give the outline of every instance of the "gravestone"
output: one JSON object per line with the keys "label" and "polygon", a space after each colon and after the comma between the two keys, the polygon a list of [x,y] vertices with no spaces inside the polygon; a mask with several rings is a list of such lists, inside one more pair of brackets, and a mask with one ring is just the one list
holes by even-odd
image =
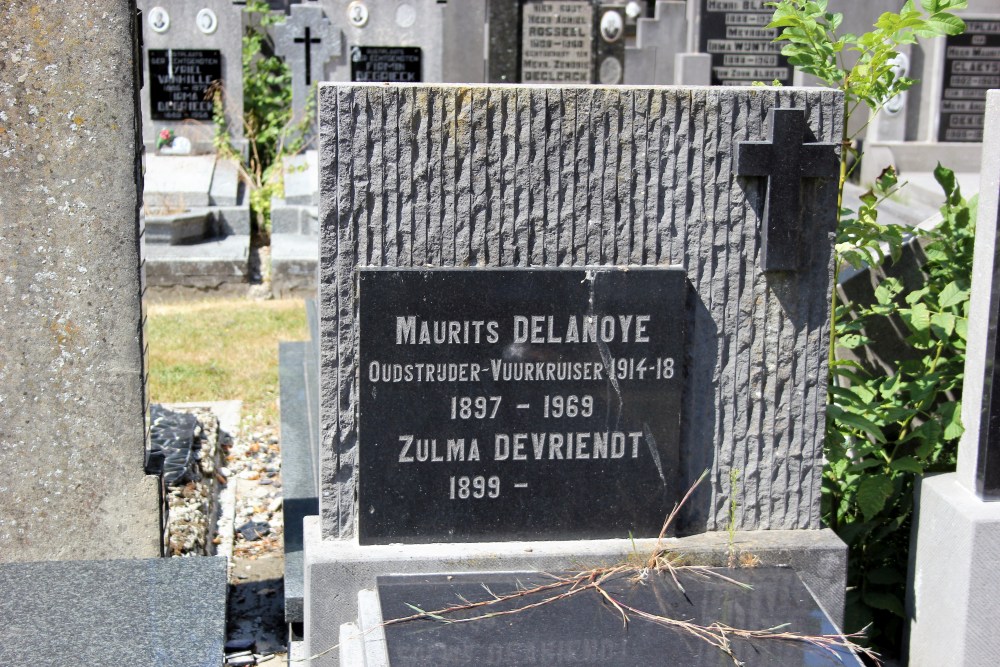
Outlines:
{"label": "gravestone", "polygon": [[[380,622],[413,616],[413,605],[427,611],[491,599],[487,591],[501,597],[555,582],[552,576],[529,572],[443,575],[382,576],[377,579],[377,601],[362,600],[361,618],[366,622],[355,648],[349,644],[341,648],[342,665],[346,651],[367,652],[370,659],[364,664],[400,667],[431,664],[442,665],[632,665],[659,664],[692,665],[721,663],[729,658],[702,638],[681,627],[655,627],[636,618],[627,626],[596,589],[556,602],[543,602],[560,589],[536,592],[478,609],[459,612],[444,617],[456,620],[498,612],[499,616],[462,623],[442,623],[429,617],[379,628]],[[733,628],[774,629],[806,635],[837,634],[837,626],[815,602],[792,569],[761,568],[719,572],[753,588],[749,590],[714,577],[681,572],[677,576],[683,592],[667,574],[655,573],[638,586],[627,572],[610,577],[600,586],[612,598],[633,609],[704,625],[720,623]],[[745,666],[800,665],[814,667],[862,666],[860,660],[844,647],[825,648],[792,641],[758,639],[753,642],[733,637],[730,648]]]}
{"label": "gravestone", "polygon": [[275,54],[284,58],[291,71],[292,85],[293,123],[303,119],[310,95],[314,95],[314,85],[325,79],[325,66],[330,59],[341,55],[343,50],[341,31],[331,23],[320,6],[314,3],[293,5],[290,9],[290,14],[284,22],[272,26],[270,30],[273,36]]}
{"label": "gravestone", "polygon": [[[804,242],[782,251],[794,257],[794,270],[768,266],[761,243],[769,179],[736,175],[739,148],[783,134],[771,127],[772,109],[798,110],[801,144],[837,144],[843,99],[834,91],[792,89],[374,85],[320,86],[321,261],[320,284],[320,516],[304,520],[305,652],[313,655],[338,643],[340,624],[356,619],[355,594],[380,574],[496,570],[559,570],[651,550],[666,512],[706,468],[710,477],[682,511],[669,547],[725,562],[728,525],[736,529],[736,543],[771,563],[791,563],[836,621],[843,612],[844,545],[820,526],[819,507],[836,178],[797,178],[801,207],[792,220]],[[585,344],[571,342],[589,316],[609,323]],[[602,297],[615,280],[653,280],[647,289],[629,287]],[[521,380],[492,380],[493,366],[522,371]],[[381,520],[402,507],[413,519],[405,527]],[[413,280],[386,295],[379,296],[379,280]],[[649,318],[641,341],[635,338],[639,315]],[[501,296],[509,292],[524,306],[521,312]],[[589,523],[588,512],[603,516],[602,526]],[[313,664],[334,664],[328,653]],[[740,508],[730,525],[731,502]]]}
{"label": "gravestone", "polygon": [[986,90],[1000,87],[1000,16],[994,19],[967,19],[965,32],[959,35],[949,36],[944,40],[944,79],[941,92],[940,117],[938,124],[938,142],[982,142],[986,102]]}
{"label": "gravestone", "polygon": [[448,3],[440,3],[435,0],[410,0],[392,5],[366,0],[318,0],[329,21],[341,32],[344,47],[340,54],[327,62],[323,81],[389,81],[394,82],[441,81],[443,64],[442,51],[444,43],[443,26]]}
{"label": "gravestone", "polygon": [[206,99],[206,92],[215,82],[223,88],[227,122],[231,136],[238,141],[243,137],[242,33],[243,29],[242,4],[227,0],[138,0],[137,4],[144,17],[143,34],[143,79],[146,84],[142,95],[143,123],[143,142],[151,152],[161,131],[168,130],[191,141],[193,152],[211,152],[213,131],[211,99]]}
{"label": "gravestone", "polygon": [[521,0],[508,3],[488,3],[485,19],[489,26],[486,80],[493,82],[551,83],[599,83],[610,85],[623,83],[626,71],[625,52],[629,23],[634,27],[636,18],[626,15],[624,3],[601,2],[597,0]]}
{"label": "gravestone", "polygon": [[711,55],[711,85],[747,86],[757,81],[769,84],[775,80],[785,87],[793,84],[793,69],[785,56],[781,55],[782,44],[773,42],[781,30],[767,27],[774,11],[767,0],[743,0],[736,2],[729,0],[700,0],[700,50]]}
{"label": "gravestone", "polygon": [[909,627],[909,664],[915,667],[940,664],[986,665],[994,661],[1000,645],[992,620],[1000,613],[996,562],[1000,547],[1000,489],[998,467],[1000,456],[1000,435],[997,428],[997,324],[1000,311],[1000,264],[997,260],[1000,201],[1000,90],[987,92],[982,177],[969,304],[967,345],[962,396],[962,421],[965,429],[959,443],[957,472],[924,477],[917,486],[907,604]]}
{"label": "gravestone", "polygon": [[693,28],[692,13],[695,6],[682,1],[659,1],[653,3],[654,15],[637,18],[635,44],[626,45],[626,60],[625,83],[637,85],[650,84],[669,84],[708,85],[710,78],[711,57],[706,54],[695,53],[696,47],[692,45]]}
{"label": "gravestone", "polygon": [[941,193],[933,178],[933,169],[939,162],[954,171],[964,193],[968,196],[978,191],[978,174],[982,152],[982,132],[986,90],[1000,85],[1000,13],[994,0],[970,0],[968,9],[958,14],[966,23],[965,34],[930,40],[919,40],[904,52],[907,75],[918,82],[906,92],[901,111],[879,113],[872,122],[874,130],[871,141],[866,142],[861,168],[861,183],[871,183],[886,166],[893,165],[908,184],[901,194],[904,201],[940,206]]}
{"label": "gravestone", "polygon": [[[243,4],[227,0],[181,0],[168,3],[155,0],[139,0],[138,7],[143,12],[144,86],[142,93],[145,184],[143,195],[148,288],[150,297],[158,299],[226,291],[242,291],[250,278],[249,263],[250,212],[248,194],[240,179],[238,162],[218,158],[213,147],[213,104],[206,95],[213,86],[222,86],[227,127],[237,149],[243,148],[243,105],[242,56]],[[173,133],[173,141],[156,146],[163,133]]]}

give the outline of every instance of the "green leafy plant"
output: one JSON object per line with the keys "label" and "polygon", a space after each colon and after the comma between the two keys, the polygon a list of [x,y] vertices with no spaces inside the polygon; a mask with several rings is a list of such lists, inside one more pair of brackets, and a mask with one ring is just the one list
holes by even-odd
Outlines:
{"label": "green leafy plant", "polygon": [[868,331],[875,320],[888,317],[902,330],[908,351],[890,376],[851,358],[837,359],[831,368],[826,440],[827,467],[823,479],[824,519],[850,547],[846,626],[852,629],[872,625],[872,638],[886,651],[897,650],[905,617],[903,608],[915,479],[922,474],[954,470],[961,430],[959,397],[963,375],[976,204],[963,199],[952,172],[939,166],[935,173],[946,194],[941,223],[931,230],[919,233],[926,257],[924,285],[907,293],[900,279],[887,277],[876,287],[874,304],[840,304],[835,341],[840,348],[860,351],[871,342]]}
{"label": "green leafy plant", "polygon": [[[926,257],[924,286],[905,295],[901,281],[889,277],[877,287],[873,304],[841,304],[835,288],[831,297],[832,331],[829,353],[830,370],[825,451],[828,463],[823,479],[823,518],[850,547],[846,629],[855,630],[871,624],[869,639],[887,654],[898,652],[901,635],[913,488],[916,476],[928,472],[953,469],[957,439],[961,433],[959,395],[963,367],[973,220],[969,203],[963,200],[951,172],[939,166],[935,174],[946,194],[942,223],[934,231],[919,233]],[[893,69],[899,48],[921,39],[962,33],[965,24],[950,12],[967,7],[965,0],[921,0],[920,9],[910,0],[896,13],[883,13],[869,33],[837,35],[843,15],[827,11],[827,1],[785,0],[770,4],[776,9],[770,27],[782,30],[777,40],[788,42],[781,50],[795,66],[845,94],[835,262],[835,286],[843,266],[876,266],[899,259],[904,240],[902,228],[878,223],[878,206],[902,187],[893,168],[886,169],[862,197],[857,212],[843,207],[843,188],[859,158],[854,135],[848,134],[852,115],[861,112],[873,115],[894,97],[916,83]],[[859,351],[873,341],[868,337],[877,318],[890,318],[904,334],[907,350],[890,375],[856,360],[837,358],[836,349]]]}
{"label": "green leafy plant", "polygon": [[309,113],[305,114],[305,121],[292,125],[291,75],[288,67],[281,58],[273,55],[273,46],[266,32],[266,27],[281,20],[278,14],[272,13],[266,0],[248,0],[244,12],[250,15],[242,47],[242,61],[244,96],[243,123],[247,146],[245,152],[233,144],[226,121],[222,89],[216,89],[213,99],[215,133],[214,144],[220,155],[237,161],[241,178],[249,190],[254,231],[260,245],[269,242],[271,198],[283,192],[282,173],[283,160],[304,150],[309,137]]}

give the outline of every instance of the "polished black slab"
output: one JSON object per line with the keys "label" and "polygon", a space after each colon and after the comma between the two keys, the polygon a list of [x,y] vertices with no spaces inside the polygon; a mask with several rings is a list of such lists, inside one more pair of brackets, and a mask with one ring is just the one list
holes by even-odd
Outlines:
{"label": "polished black slab", "polygon": [[363,269],[359,271],[359,514],[361,543],[607,538],[656,535],[682,490],[677,485],[688,283],[681,268],[601,269]]}
{"label": "polished black slab", "polygon": [[[681,665],[685,667],[733,665],[733,661],[724,652],[682,630],[658,625],[634,615],[624,627],[621,614],[596,591],[588,590],[564,600],[513,613],[464,623],[448,624],[425,618],[384,627],[388,660],[391,667],[470,665],[485,666],[580,665],[618,666]],[[603,586],[618,602],[654,614],[705,625],[718,623],[741,629],[764,630],[788,624],[776,631],[813,635],[837,633],[836,629],[791,568],[759,568],[734,570],[720,569],[720,573],[754,587],[750,591],[720,580],[682,572],[677,575],[687,594],[681,592],[668,576],[653,573],[640,585],[629,575],[620,575]],[[553,581],[551,577],[538,573],[477,574],[385,576],[378,578],[377,589],[383,621],[411,616],[416,608],[428,612],[467,602],[477,602]],[[805,643],[770,639],[744,640],[730,636],[733,653],[749,667],[858,666],[862,664],[851,652],[842,648],[829,652]],[[561,591],[534,593],[514,601],[447,615],[451,620],[525,607]]]}
{"label": "polished black slab", "polygon": [[212,101],[206,98],[206,92],[213,82],[222,80],[222,67],[221,52],[217,50],[150,49],[148,53],[150,81],[150,111],[152,120],[189,120],[212,121]]}
{"label": "polished black slab", "polygon": [[747,86],[759,81],[769,85],[776,79],[783,86],[792,86],[793,69],[787,58],[780,53],[783,44],[772,41],[778,36],[779,30],[767,28],[774,11],[769,5],[770,0],[742,0],[738,2],[728,2],[724,0],[701,0],[700,27],[700,52],[711,54],[711,85],[736,85]]}
{"label": "polished black slab", "polygon": [[351,82],[372,82],[413,83],[422,81],[422,50],[418,47],[351,46]]}
{"label": "polished black slab", "polygon": [[945,38],[944,74],[938,128],[938,142],[981,142],[983,138],[987,89],[1000,88],[1000,18],[964,18],[966,22],[966,28],[961,35],[952,35]]}

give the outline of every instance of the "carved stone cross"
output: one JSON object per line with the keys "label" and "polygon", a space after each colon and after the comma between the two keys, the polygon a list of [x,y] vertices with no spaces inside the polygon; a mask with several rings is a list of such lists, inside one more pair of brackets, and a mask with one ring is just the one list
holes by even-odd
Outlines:
{"label": "carved stone cross", "polygon": [[294,38],[294,42],[304,44],[305,54],[305,65],[304,69],[305,75],[305,85],[310,86],[312,82],[311,73],[312,67],[311,56],[312,44],[317,44],[321,43],[321,39],[316,37],[312,37],[310,27],[306,26],[304,30],[304,36],[300,37]]}
{"label": "carved stone cross", "polygon": [[764,271],[798,270],[801,220],[801,179],[806,178],[831,178],[839,175],[839,162],[835,143],[804,143],[808,132],[804,109],[771,109],[768,115],[769,141],[745,141],[738,144],[735,163],[735,173],[740,176],[767,178],[767,190],[762,220],[762,247],[761,266]]}
{"label": "carved stone cross", "polygon": [[296,4],[291,6],[290,14],[284,22],[273,25],[270,30],[274,41],[275,54],[284,58],[290,68],[292,77],[293,116],[296,121],[303,119],[313,83],[324,79],[324,65],[333,58],[341,57],[343,49],[341,31],[333,26],[326,16],[323,8],[317,4]]}

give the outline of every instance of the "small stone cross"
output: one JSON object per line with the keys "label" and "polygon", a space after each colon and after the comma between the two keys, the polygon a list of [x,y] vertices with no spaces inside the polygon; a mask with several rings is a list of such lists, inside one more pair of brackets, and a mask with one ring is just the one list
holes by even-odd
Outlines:
{"label": "small stone cross", "polygon": [[831,178],[840,174],[836,143],[804,143],[808,130],[804,109],[774,109],[768,113],[769,141],[743,141],[738,144],[735,163],[735,173],[740,176],[767,178],[767,190],[762,221],[762,253],[761,266],[764,271],[798,270],[801,220],[801,178]]}
{"label": "small stone cross", "polygon": [[322,7],[315,3],[291,5],[289,17],[283,22],[269,27],[274,41],[275,54],[284,58],[291,71],[292,79],[293,117],[297,122],[304,117],[314,82],[322,80],[324,76],[324,66],[333,58],[342,57],[343,44],[341,31],[331,24]]}
{"label": "small stone cross", "polygon": [[310,86],[312,82],[311,77],[312,64],[311,59],[311,52],[312,44],[317,44],[321,43],[321,38],[311,37],[311,31],[309,25],[304,28],[304,37],[293,38],[295,43],[303,43],[305,51],[305,85]]}

